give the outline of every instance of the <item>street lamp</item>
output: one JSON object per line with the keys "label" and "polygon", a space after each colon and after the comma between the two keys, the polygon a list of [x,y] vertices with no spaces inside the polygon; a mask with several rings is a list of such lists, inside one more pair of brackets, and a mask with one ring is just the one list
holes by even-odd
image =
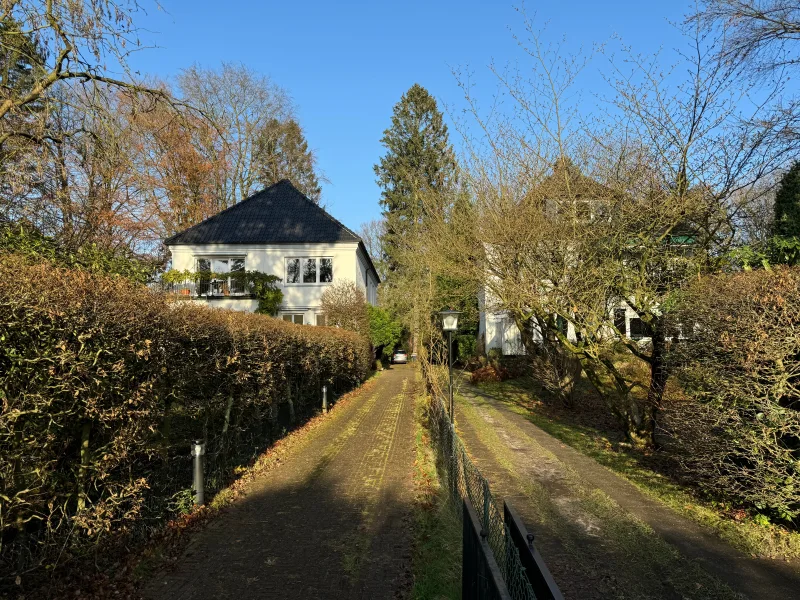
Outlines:
{"label": "street lamp", "polygon": [[452,373],[453,361],[452,338],[453,332],[457,331],[458,319],[461,311],[449,310],[444,310],[439,313],[442,318],[443,331],[448,334],[448,354],[449,376],[449,409],[451,424],[454,420],[453,391],[453,377]]}

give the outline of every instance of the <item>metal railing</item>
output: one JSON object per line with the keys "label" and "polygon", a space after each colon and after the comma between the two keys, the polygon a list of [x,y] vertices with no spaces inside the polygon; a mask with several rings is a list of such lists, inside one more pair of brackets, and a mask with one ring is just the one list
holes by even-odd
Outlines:
{"label": "metal railing", "polygon": [[[514,600],[561,600],[562,596],[540,556],[533,547],[533,539],[507,503],[502,513],[495,502],[488,482],[471,460],[449,417],[444,402],[435,397],[430,404],[429,419],[432,440],[453,501],[464,502],[464,533],[462,593],[464,598],[510,598]],[[469,533],[468,519],[477,521],[479,540]],[[502,577],[502,587],[492,583],[493,563]],[[490,559],[482,558],[488,548]],[[474,518],[470,518],[470,511],[474,512]]]}
{"label": "metal railing", "polygon": [[201,279],[197,281],[169,282],[160,281],[149,284],[152,289],[179,296],[207,298],[238,297],[250,297],[252,293],[247,282],[237,278],[217,278]]}

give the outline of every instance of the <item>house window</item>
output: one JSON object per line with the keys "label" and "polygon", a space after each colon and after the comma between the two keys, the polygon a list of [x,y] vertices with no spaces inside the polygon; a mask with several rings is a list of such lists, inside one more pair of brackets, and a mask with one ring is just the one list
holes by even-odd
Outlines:
{"label": "house window", "polygon": [[201,273],[208,273],[208,276],[201,276],[197,282],[196,294],[204,296],[235,295],[242,295],[247,293],[244,282],[239,278],[224,277],[225,274],[242,272],[246,270],[244,257],[224,256],[213,256],[211,257],[196,257],[196,272]]}
{"label": "house window", "polygon": [[197,272],[212,272],[216,274],[221,274],[233,272],[245,272],[245,258],[241,257],[203,257],[196,259]]}
{"label": "house window", "polygon": [[286,284],[294,284],[299,283],[300,271],[300,259],[287,259],[287,263]]}
{"label": "house window", "polygon": [[317,313],[316,316],[316,325],[319,326],[326,326],[327,321],[326,320],[326,315],[323,313]]}
{"label": "house window", "polygon": [[320,258],[320,283],[329,283],[333,281],[333,271],[332,258]]}
{"label": "house window", "polygon": [[329,283],[333,281],[333,265],[332,258],[314,258],[305,257],[301,258],[286,258],[286,278],[285,280],[287,284],[310,284]]}
{"label": "house window", "polygon": [[304,324],[304,314],[300,313],[296,314],[283,314],[282,317],[283,320],[292,323],[302,325]]}
{"label": "house window", "polygon": [[634,340],[639,340],[648,337],[652,337],[652,330],[649,325],[639,318],[637,317],[630,320],[630,338]]}
{"label": "house window", "polygon": [[303,283],[317,283],[317,260],[313,258],[303,259]]}
{"label": "house window", "polygon": [[614,310],[614,326],[622,337],[626,335],[626,309],[622,308],[618,308]]}

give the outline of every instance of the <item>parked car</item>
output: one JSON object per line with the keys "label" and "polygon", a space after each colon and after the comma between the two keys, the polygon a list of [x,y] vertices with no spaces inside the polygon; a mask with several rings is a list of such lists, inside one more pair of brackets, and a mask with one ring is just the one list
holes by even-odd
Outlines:
{"label": "parked car", "polygon": [[394,364],[406,364],[408,360],[408,354],[404,351],[396,351],[391,359]]}

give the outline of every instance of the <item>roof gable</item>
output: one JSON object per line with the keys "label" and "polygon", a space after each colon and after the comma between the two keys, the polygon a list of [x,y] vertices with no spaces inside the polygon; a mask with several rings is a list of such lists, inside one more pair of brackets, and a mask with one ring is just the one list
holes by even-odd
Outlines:
{"label": "roof gable", "polygon": [[357,235],[304,195],[287,180],[283,180],[217,214],[165,240],[165,245],[222,244],[318,243],[352,242],[356,243],[361,241]]}

